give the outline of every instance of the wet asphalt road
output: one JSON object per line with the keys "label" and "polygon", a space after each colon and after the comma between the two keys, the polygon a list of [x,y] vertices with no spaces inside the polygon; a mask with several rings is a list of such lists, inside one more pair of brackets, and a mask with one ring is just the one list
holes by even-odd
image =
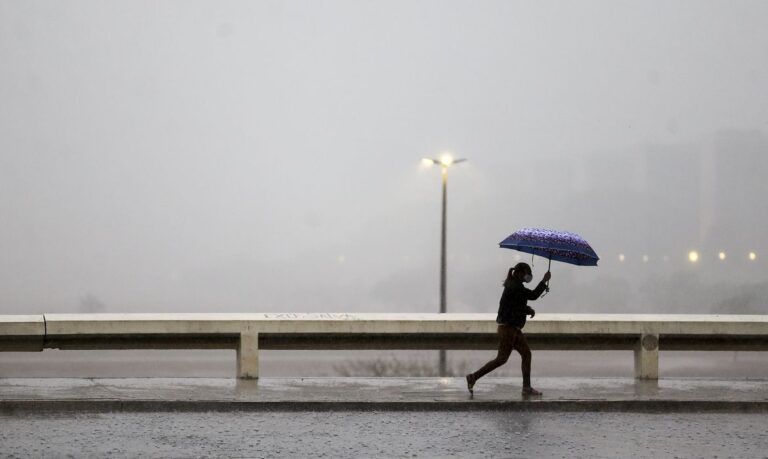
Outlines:
{"label": "wet asphalt road", "polygon": [[340,458],[375,457],[553,457],[614,458],[619,457],[694,458],[768,458],[768,433],[765,414],[683,414],[470,412],[233,412],[229,413],[143,413],[71,414],[0,416],[0,458],[31,457],[164,457],[177,458],[200,457],[317,457]]}

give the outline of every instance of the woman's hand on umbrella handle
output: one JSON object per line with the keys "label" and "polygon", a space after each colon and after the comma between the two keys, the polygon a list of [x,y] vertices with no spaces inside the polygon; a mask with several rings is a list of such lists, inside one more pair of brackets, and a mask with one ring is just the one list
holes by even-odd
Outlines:
{"label": "woman's hand on umbrella handle", "polygon": [[543,282],[548,282],[550,280],[551,276],[551,272],[548,271],[543,277]]}

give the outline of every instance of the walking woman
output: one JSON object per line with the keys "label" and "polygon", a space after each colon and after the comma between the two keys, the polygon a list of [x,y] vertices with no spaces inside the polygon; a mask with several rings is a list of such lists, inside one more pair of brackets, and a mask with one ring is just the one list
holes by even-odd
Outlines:
{"label": "walking woman", "polygon": [[521,262],[509,270],[507,277],[504,283],[504,290],[500,300],[500,304],[496,321],[498,325],[499,347],[497,356],[475,372],[467,375],[466,378],[469,392],[473,395],[473,388],[478,379],[507,362],[513,348],[521,355],[523,383],[522,394],[526,396],[538,396],[542,393],[533,388],[530,381],[531,361],[531,352],[522,330],[526,322],[526,315],[534,317],[535,311],[527,304],[527,300],[535,300],[546,290],[546,283],[551,277],[551,273],[547,272],[535,289],[531,290],[525,287],[523,283],[529,283],[532,279],[532,271],[530,266],[526,263]]}

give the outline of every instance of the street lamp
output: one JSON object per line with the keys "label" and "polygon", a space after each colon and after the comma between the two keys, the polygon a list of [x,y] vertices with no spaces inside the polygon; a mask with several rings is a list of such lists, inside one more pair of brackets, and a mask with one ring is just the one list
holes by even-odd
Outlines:
{"label": "street lamp", "polygon": [[[453,165],[466,161],[466,159],[455,159],[448,153],[444,153],[437,159],[423,158],[422,163],[426,165],[440,165],[442,174],[442,212],[441,235],[441,257],[440,280],[440,313],[446,313],[446,225],[447,203],[447,188],[448,168]],[[440,350],[440,376],[446,376],[446,357],[445,350]]]}

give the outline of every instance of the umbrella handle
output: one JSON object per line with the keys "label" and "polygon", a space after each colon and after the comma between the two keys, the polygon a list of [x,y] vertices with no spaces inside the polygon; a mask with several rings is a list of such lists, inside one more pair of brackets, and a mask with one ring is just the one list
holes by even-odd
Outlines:
{"label": "umbrella handle", "polygon": [[[548,272],[550,272],[551,264],[551,255],[550,255],[548,263]],[[546,285],[546,291],[548,292],[550,291],[549,286],[549,280],[547,280]]]}

